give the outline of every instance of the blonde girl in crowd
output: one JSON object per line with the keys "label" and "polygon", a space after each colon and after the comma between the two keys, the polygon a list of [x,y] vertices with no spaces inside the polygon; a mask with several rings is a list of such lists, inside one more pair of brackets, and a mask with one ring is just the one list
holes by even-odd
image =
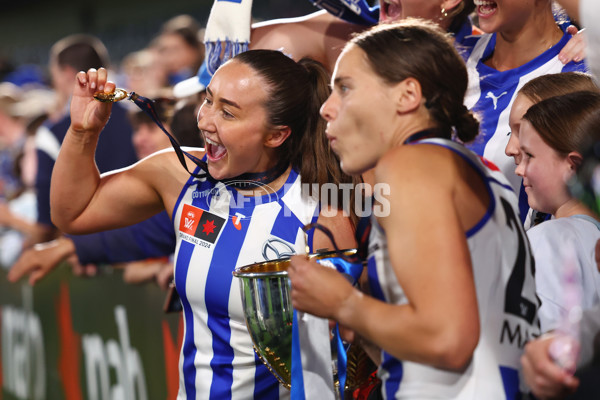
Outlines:
{"label": "blonde girl in crowd", "polygon": [[[550,98],[531,107],[525,114],[520,131],[520,141],[523,160],[516,171],[523,176],[531,206],[551,214],[555,218],[532,228],[528,232],[536,258],[536,281],[538,294],[542,300],[540,318],[544,335],[528,344],[522,360],[525,379],[538,399],[563,399],[579,387],[579,379],[573,375],[576,361],[578,370],[587,367],[596,356],[594,342],[600,328],[600,274],[597,269],[600,264],[600,223],[596,214],[586,207],[568,191],[567,184],[585,161],[582,155],[586,153],[586,146],[597,142],[600,125],[600,95],[596,92],[578,92]],[[556,347],[552,346],[558,336],[565,342],[565,332],[568,339],[577,341],[578,358],[569,357],[568,362],[557,363]],[[597,391],[597,382],[589,373],[577,398],[587,398]],[[565,325],[565,317],[573,306],[580,306],[583,310],[580,321],[576,321],[575,331]],[[579,300],[574,304],[565,296],[566,288],[565,275],[568,271],[571,290],[576,290]],[[560,333],[552,332],[556,327]]]}
{"label": "blonde girl in crowd", "polygon": [[[505,149],[505,153],[508,157],[512,157],[516,166],[520,163],[522,156],[519,140],[519,131],[523,115],[533,104],[550,97],[562,95],[578,91],[598,91],[599,89],[590,75],[578,72],[567,72],[563,73],[548,74],[540,76],[529,81],[519,90],[511,108],[509,116],[509,124],[510,130],[508,142]],[[526,230],[533,226],[550,218],[550,214],[539,212],[529,208],[525,221],[524,226]]]}
{"label": "blonde girl in crowd", "polygon": [[554,218],[527,230],[536,262],[536,289],[542,303],[539,313],[542,333],[556,328],[565,309],[563,281],[563,267],[570,261],[576,265],[576,280],[582,292],[582,309],[589,309],[600,302],[600,275],[597,270],[594,255],[595,244],[600,237],[600,222],[595,214],[569,192],[567,183],[575,174],[582,161],[581,147],[592,135],[591,130],[586,128],[587,121],[596,119],[600,112],[600,94],[593,92],[577,92],[543,100],[529,108],[523,118],[519,132],[519,139],[522,156],[515,172],[522,178],[531,208],[550,214]]}

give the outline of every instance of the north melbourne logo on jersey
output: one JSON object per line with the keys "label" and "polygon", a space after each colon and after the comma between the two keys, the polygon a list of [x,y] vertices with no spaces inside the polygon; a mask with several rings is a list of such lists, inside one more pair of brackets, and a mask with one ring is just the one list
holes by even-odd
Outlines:
{"label": "north melbourne logo on jersey", "polygon": [[182,232],[208,242],[214,244],[226,220],[209,212],[187,204],[185,204],[182,211],[179,230]]}

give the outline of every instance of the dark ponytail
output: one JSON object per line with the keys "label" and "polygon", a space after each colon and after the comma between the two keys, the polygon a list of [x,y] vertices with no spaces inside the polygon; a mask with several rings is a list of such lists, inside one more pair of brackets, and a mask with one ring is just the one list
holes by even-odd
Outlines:
{"label": "dark ponytail", "polygon": [[464,143],[472,141],[479,133],[479,121],[471,111],[461,104],[461,108],[460,106],[453,115],[455,115],[453,126],[455,130],[456,136]]}
{"label": "dark ponytail", "polygon": [[[341,169],[339,159],[331,148],[325,133],[326,127],[326,122],[320,115],[320,107],[327,99],[331,92],[329,84],[330,78],[328,71],[318,62],[308,58],[303,58],[298,63],[307,70],[310,90],[312,95],[307,105],[307,123],[306,130],[302,136],[300,147],[292,151],[293,156],[292,165],[298,166],[301,174],[302,183],[316,183],[321,187],[326,183],[333,183],[337,189],[337,203],[333,204],[332,199],[319,197],[326,202],[321,206],[332,206],[341,210],[345,208],[343,202],[344,196],[340,184],[353,183],[349,201],[350,205],[354,204],[354,189],[361,181],[360,177],[353,177],[344,173]],[[352,206],[349,210],[352,222],[356,225],[357,219]],[[308,195],[313,195],[312,190],[311,184]]]}
{"label": "dark ponytail", "polygon": [[331,149],[327,138],[325,134],[326,122],[319,114],[320,108],[330,94],[329,75],[323,65],[311,59],[305,58],[298,62],[307,70],[311,97],[307,104],[306,119],[307,125],[299,146],[292,153],[292,164],[299,169],[304,183],[317,183],[321,185],[328,183],[338,184],[351,182],[351,178],[342,172],[340,166],[338,158]]}

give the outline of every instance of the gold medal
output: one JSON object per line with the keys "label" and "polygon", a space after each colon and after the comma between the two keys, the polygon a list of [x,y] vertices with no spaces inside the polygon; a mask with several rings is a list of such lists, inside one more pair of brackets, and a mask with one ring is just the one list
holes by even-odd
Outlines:
{"label": "gold medal", "polygon": [[93,96],[96,100],[103,102],[117,102],[121,100],[126,99],[129,95],[129,93],[123,89],[116,88],[113,93],[96,92]]}

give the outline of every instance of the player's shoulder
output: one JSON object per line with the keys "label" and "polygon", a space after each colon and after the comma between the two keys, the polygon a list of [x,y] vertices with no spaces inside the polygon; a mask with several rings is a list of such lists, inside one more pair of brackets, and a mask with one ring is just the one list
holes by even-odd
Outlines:
{"label": "player's shoulder", "polygon": [[401,182],[407,185],[413,183],[417,185],[424,184],[428,182],[436,184],[440,183],[444,185],[450,184],[456,175],[456,171],[457,167],[455,157],[455,152],[443,146],[425,143],[420,144],[396,146],[388,151],[381,158],[377,164],[375,170],[375,174],[377,182]]}

